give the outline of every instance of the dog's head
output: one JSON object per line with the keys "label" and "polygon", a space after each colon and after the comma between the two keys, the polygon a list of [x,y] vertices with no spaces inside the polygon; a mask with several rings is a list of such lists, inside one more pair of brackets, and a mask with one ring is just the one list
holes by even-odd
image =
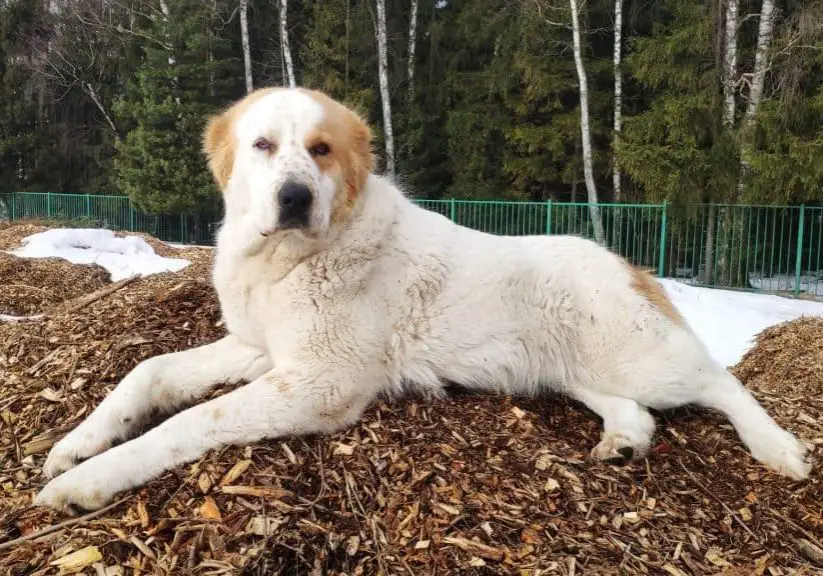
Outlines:
{"label": "dog's head", "polygon": [[210,121],[205,131],[204,148],[212,172],[225,197],[228,220],[237,219],[263,236],[299,234],[314,238],[325,236],[335,222],[342,220],[352,208],[374,165],[371,149],[371,130],[354,111],[318,92],[299,88],[293,89],[269,88],[253,92]]}

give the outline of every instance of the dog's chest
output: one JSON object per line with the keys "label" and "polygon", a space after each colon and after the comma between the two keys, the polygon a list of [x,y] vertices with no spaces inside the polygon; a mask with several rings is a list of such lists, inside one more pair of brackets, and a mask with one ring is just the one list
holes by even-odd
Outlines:
{"label": "dog's chest", "polygon": [[282,277],[268,266],[254,260],[220,263],[215,267],[214,283],[220,301],[222,315],[228,330],[247,342],[266,347],[266,328],[277,324],[280,316],[288,305],[289,298]]}
{"label": "dog's chest", "polygon": [[271,344],[272,332],[295,331],[301,333],[344,313],[353,293],[358,293],[362,283],[357,267],[348,267],[330,253],[322,253],[297,264],[254,258],[241,260],[217,262],[214,273],[214,283],[220,300],[222,314],[228,330],[250,343],[265,347]]}

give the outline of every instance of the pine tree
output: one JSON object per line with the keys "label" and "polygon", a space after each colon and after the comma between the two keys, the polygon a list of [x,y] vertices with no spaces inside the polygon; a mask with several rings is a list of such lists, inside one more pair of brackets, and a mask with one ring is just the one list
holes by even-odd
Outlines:
{"label": "pine tree", "polygon": [[203,33],[199,23],[203,17],[201,4],[190,3],[177,5],[169,13],[169,28],[163,20],[148,23],[150,32],[158,36],[169,36],[170,50],[149,45],[144,46],[145,58],[127,92],[117,103],[115,109],[122,121],[131,125],[128,135],[119,145],[115,165],[120,190],[131,197],[136,207],[149,212],[175,213],[212,208],[217,197],[217,191],[207,170],[200,143],[206,118],[216,108],[209,95],[215,91],[209,83],[225,84],[222,75],[230,61],[219,57],[209,62],[208,53],[215,50],[214,39]]}
{"label": "pine tree", "polygon": [[628,176],[644,189],[648,200],[687,203],[726,200],[736,181],[737,159],[734,136],[723,127],[723,97],[716,62],[713,4],[683,3],[673,0],[664,0],[661,10],[648,35],[631,38],[631,51],[625,60],[626,67],[647,95],[640,112],[624,117],[624,126],[618,146],[620,162]]}

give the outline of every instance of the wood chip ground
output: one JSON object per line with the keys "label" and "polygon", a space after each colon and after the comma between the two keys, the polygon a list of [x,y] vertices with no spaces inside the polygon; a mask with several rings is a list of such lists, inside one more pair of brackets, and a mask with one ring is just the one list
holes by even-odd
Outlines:
{"label": "wood chip ground", "polygon": [[[823,574],[823,474],[819,465],[808,482],[794,482],[770,473],[752,459],[725,420],[705,410],[684,409],[660,415],[655,448],[645,461],[622,467],[595,463],[586,456],[599,439],[600,421],[582,406],[556,396],[530,400],[456,392],[435,402],[414,397],[373,406],[358,425],[330,437],[291,438],[210,452],[199,461],[167,473],[139,489],[121,495],[123,501],[93,518],[57,527],[66,517],[29,504],[44,481],[40,468],[51,445],[84,418],[133,366],[151,356],[207,343],[224,335],[218,303],[208,280],[211,250],[175,250],[174,255],[192,259],[193,265],[178,273],[144,277],[72,313],[78,293],[48,301],[34,296],[27,311],[48,314],[42,322],[0,323],[0,544],[52,527],[49,534],[0,550],[0,574],[14,575],[79,573],[101,575],[176,574],[427,574],[541,574],[780,575]],[[812,445],[819,460],[823,444],[822,321],[804,319],[768,330],[736,369],[778,421]],[[26,233],[8,226],[0,230],[0,246],[9,249]],[[3,277],[2,281],[36,285],[23,265],[19,277]],[[90,267],[78,267],[77,275],[96,276]]]}

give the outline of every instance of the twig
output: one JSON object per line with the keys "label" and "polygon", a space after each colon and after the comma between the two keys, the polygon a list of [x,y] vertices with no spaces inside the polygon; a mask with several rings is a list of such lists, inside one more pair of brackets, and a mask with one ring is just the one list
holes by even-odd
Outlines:
{"label": "twig", "polygon": [[312,507],[318,503],[325,494],[327,486],[326,484],[323,463],[323,459],[322,452],[323,448],[319,440],[317,442],[318,455],[319,469],[321,484],[320,489],[315,499],[310,502],[309,507]]}
{"label": "twig", "polygon": [[763,544],[763,542],[745,523],[736,513],[727,506],[723,500],[718,497],[699,481],[688,469],[683,463],[681,459],[678,458],[679,465],[687,474],[694,483],[705,493],[711,497],[721,505],[727,513],[729,513],[736,522],[741,525],[743,529],[755,539],[758,543]]}
{"label": "twig", "polygon": [[768,509],[771,514],[784,521],[803,534],[803,535],[820,548],[823,549],[823,544],[818,540],[809,532],[789,518],[785,516],[778,512]]}
{"label": "twig", "polygon": [[357,512],[354,508],[355,501],[363,519],[368,523],[371,529],[374,542],[376,556],[381,573],[387,574],[385,561],[383,557],[382,548],[374,519],[368,516],[354,488],[354,479],[348,472],[344,466],[343,468],[346,491],[349,497],[353,511],[357,516]]}
{"label": "twig", "polygon": [[36,539],[73,525],[89,520],[101,515],[118,506],[132,497],[129,495],[105,507],[82,516],[70,519],[60,523],[49,526],[38,531],[6,542],[0,543],[0,551],[8,549],[28,541]]}
{"label": "twig", "polygon": [[71,313],[79,311],[92,303],[113,293],[141,278],[141,275],[135,275],[112,284],[103,289],[83,297],[80,301],[66,310],[66,313]]}

